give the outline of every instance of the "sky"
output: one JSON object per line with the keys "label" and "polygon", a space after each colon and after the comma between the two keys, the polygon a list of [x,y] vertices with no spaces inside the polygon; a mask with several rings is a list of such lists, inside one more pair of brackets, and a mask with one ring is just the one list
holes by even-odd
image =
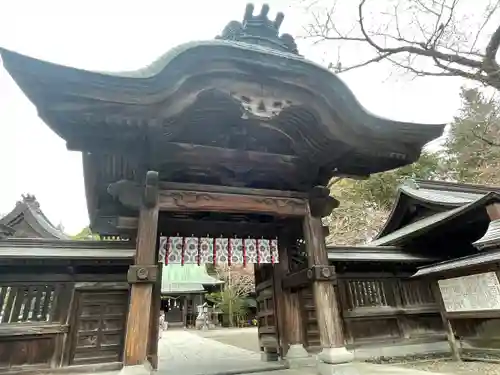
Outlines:
{"label": "sky", "polygon": [[[65,65],[91,70],[123,71],[141,68],[169,49],[185,42],[211,39],[222,31],[229,20],[242,20],[246,0],[168,0],[2,0],[0,4],[0,46],[34,57]],[[65,142],[38,118],[35,108],[23,94],[6,71],[0,65],[0,156],[2,172],[0,176],[0,215],[11,211],[22,194],[30,193],[36,196],[45,214],[55,225],[62,224],[68,234],[75,234],[88,224],[88,218],[80,153],[67,151]],[[450,121],[460,105],[459,88],[463,82],[457,79],[439,78],[421,78],[413,80],[390,76],[389,66],[381,64],[366,69],[353,71],[341,76],[365,108],[378,115],[394,119],[427,123],[445,123]],[[280,10],[286,14],[281,30],[296,36],[304,35],[303,27],[310,18],[304,8],[291,0],[270,0],[270,17]],[[300,53],[318,63],[327,64],[330,46],[317,45],[306,39],[299,38],[298,43]],[[255,1],[256,9],[262,3]]]}

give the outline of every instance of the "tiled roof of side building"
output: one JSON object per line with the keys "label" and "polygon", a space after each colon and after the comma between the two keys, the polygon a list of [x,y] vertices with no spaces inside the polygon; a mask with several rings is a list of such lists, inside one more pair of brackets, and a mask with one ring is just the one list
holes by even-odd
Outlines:
{"label": "tiled roof of side building", "polygon": [[13,229],[15,237],[16,225],[19,225],[19,219],[20,219],[26,222],[36,235],[35,237],[44,238],[71,239],[71,237],[67,235],[59,228],[53,225],[41,210],[40,205],[35,196],[29,194],[23,195],[22,200],[18,201],[14,209],[9,213],[0,219],[0,223]]}
{"label": "tiled roof of side building", "polygon": [[223,283],[222,281],[208,275],[205,265],[187,264],[184,265],[176,264],[163,265],[161,292],[163,294],[173,293],[177,294],[190,293],[200,293],[205,291],[204,285],[215,285]]}

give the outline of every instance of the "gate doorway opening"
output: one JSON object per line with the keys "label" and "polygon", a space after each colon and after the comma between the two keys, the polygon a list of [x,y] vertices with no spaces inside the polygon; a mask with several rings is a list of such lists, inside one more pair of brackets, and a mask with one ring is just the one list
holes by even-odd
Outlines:
{"label": "gate doorway opening", "polygon": [[[283,310],[278,297],[281,292],[281,279],[287,274],[280,266],[281,257],[286,257],[285,245],[295,242],[292,234],[302,236],[302,222],[299,218],[281,217],[265,214],[254,214],[205,212],[185,213],[160,212],[158,222],[158,261],[162,266],[162,284],[160,289],[161,307],[160,314],[165,314],[168,330],[181,327],[190,329],[203,338],[214,339],[229,345],[243,346],[260,354],[259,359],[266,361],[279,361],[284,355],[281,336],[283,331],[284,317],[279,313]],[[209,314],[208,322],[196,322],[196,313],[201,319],[204,304]],[[219,284],[206,285],[211,281],[207,277],[216,278]],[[239,328],[239,335],[232,335],[229,331]],[[238,344],[241,334],[247,338],[243,343]],[[171,295],[174,288],[179,292],[175,298]],[[183,274],[175,280],[172,274]],[[200,292],[205,291],[194,296],[189,291]],[[159,366],[163,362],[160,349]],[[248,300],[254,300],[253,306],[248,304]],[[207,275],[207,269],[212,271],[212,275]],[[162,333],[166,337],[175,335]],[[224,328],[229,324],[233,329]],[[247,285],[250,279],[253,285]]]}

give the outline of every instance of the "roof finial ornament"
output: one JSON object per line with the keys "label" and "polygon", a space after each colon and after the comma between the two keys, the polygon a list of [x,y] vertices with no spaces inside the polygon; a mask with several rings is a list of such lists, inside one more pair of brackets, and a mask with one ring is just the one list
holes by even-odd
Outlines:
{"label": "roof finial ornament", "polygon": [[242,22],[236,21],[230,21],[221,34],[215,38],[220,39],[256,44],[291,53],[298,54],[297,46],[293,37],[289,34],[284,34],[279,37],[279,30],[284,19],[284,14],[279,11],[273,21],[268,18],[270,8],[268,4],[263,5],[259,14],[255,16],[253,13],[255,8],[253,3],[247,4]]}

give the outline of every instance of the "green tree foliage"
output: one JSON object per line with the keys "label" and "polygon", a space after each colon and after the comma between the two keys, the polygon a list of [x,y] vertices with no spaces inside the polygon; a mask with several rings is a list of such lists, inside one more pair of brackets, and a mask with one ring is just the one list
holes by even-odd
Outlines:
{"label": "green tree foliage", "polygon": [[341,204],[325,221],[330,226],[330,235],[326,242],[337,244],[349,245],[362,243],[371,239],[378,231],[387,218],[397,193],[398,186],[407,179],[434,179],[440,175],[440,168],[439,155],[435,153],[423,153],[421,157],[416,163],[391,171],[375,174],[366,180],[358,180],[344,179],[332,185],[331,190],[333,196],[340,200]]}
{"label": "green tree foliage", "polygon": [[248,310],[248,297],[254,290],[255,282],[253,276],[245,272],[237,272],[230,266],[221,264],[214,268],[218,278],[224,282],[221,292],[211,293],[206,298],[213,303],[222,312],[223,318],[229,326],[234,326],[234,323],[245,317]]}
{"label": "green tree foliage", "polygon": [[481,184],[500,184],[500,176],[499,172],[500,162],[500,105],[497,98],[487,96],[477,89],[469,89],[463,88],[461,92],[462,106],[459,113],[451,124],[445,144],[446,164],[453,178],[458,181]]}
{"label": "green tree foliage", "polygon": [[248,309],[247,299],[243,296],[237,294],[235,288],[230,287],[226,287],[220,292],[215,292],[207,295],[207,299],[215,305],[221,312],[223,316],[223,321],[230,326],[234,326],[236,322],[246,317]]}
{"label": "green tree foliage", "polygon": [[496,185],[500,185],[500,113],[500,104],[497,97],[488,97],[478,89],[463,88],[461,94],[462,106],[459,112],[447,129],[446,139],[443,148],[434,153],[424,152],[419,160],[414,164],[390,171],[373,175],[368,180],[341,180],[331,187],[331,193],[341,201],[341,206],[325,219],[330,228],[330,235],[326,242],[334,244],[358,244],[368,241],[376,235],[387,218],[397,193],[398,186],[407,179],[436,179],[470,183]]}
{"label": "green tree foliage", "polygon": [[99,235],[95,234],[93,234],[88,225],[87,227],[83,228],[79,233],[74,236],[72,236],[72,239],[77,240],[100,240],[100,239]]}

